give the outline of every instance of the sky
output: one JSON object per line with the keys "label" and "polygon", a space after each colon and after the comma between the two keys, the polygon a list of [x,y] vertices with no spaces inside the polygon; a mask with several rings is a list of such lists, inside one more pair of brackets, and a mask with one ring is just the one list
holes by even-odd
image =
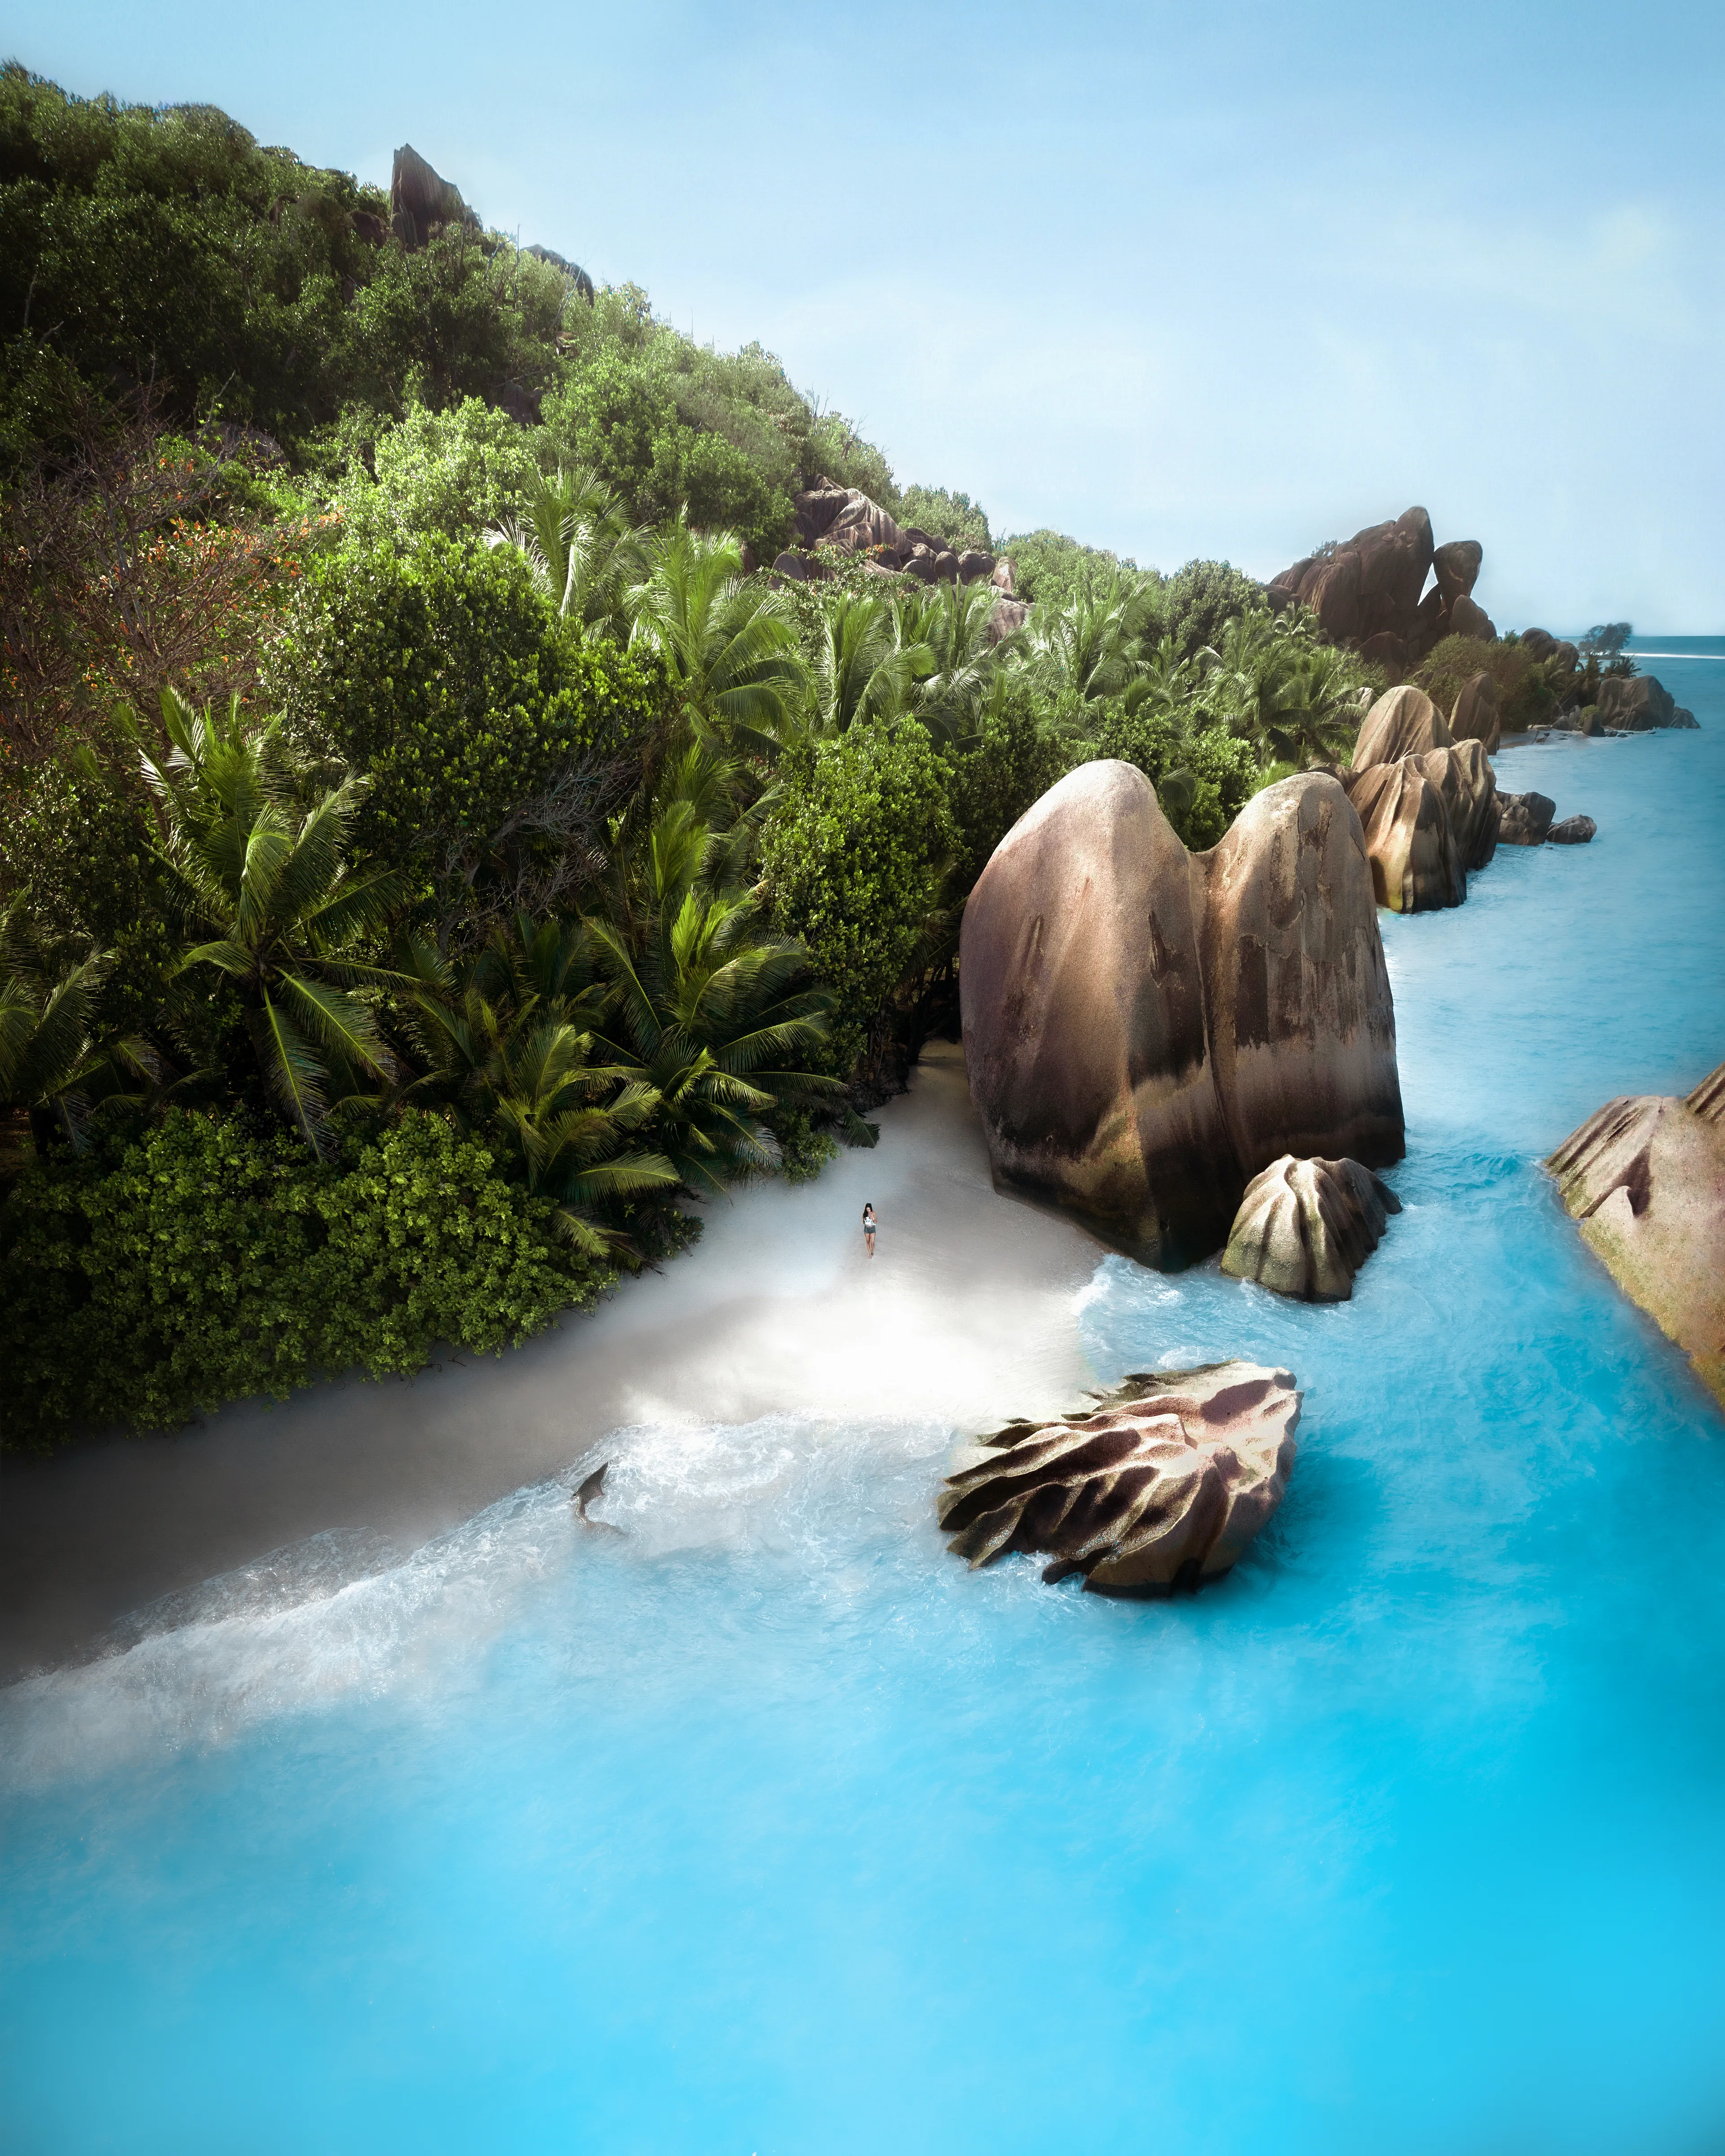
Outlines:
{"label": "sky", "polygon": [[0,51],[80,94],[219,104],[261,140],[387,186],[394,146],[411,141],[493,225],[579,260],[598,280],[644,285],[659,314],[722,348],[756,341],[883,449],[897,478],[968,491],[1000,533],[1048,525],[1160,567],[1219,556],[1266,578],[1319,544],[1423,503],[1439,537],[1481,542],[1481,600],[1502,629],[1630,618],[1642,632],[1725,634],[1725,6],[1312,0],[1291,4],[800,6],[516,0],[505,13],[426,0],[410,10],[334,6],[0,0]]}

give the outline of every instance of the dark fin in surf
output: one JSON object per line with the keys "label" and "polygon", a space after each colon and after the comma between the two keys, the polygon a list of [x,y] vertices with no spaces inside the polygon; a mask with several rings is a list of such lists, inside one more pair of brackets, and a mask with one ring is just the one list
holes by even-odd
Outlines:
{"label": "dark fin in surf", "polygon": [[572,1501],[578,1515],[584,1522],[588,1522],[588,1506],[603,1495],[609,1462],[604,1462],[586,1477],[575,1490]]}

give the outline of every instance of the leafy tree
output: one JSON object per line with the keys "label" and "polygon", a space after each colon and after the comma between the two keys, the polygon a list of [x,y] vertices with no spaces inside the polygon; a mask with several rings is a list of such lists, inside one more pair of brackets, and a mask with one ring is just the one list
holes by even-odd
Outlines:
{"label": "leafy tree", "polygon": [[1584,655],[1596,657],[1605,665],[1622,657],[1625,646],[1634,632],[1630,622],[1615,622],[1594,625],[1589,630],[1579,646]]}
{"label": "leafy tree", "polygon": [[1001,539],[994,551],[1011,559],[1017,596],[1059,610],[1100,586],[1113,587],[1122,572],[1134,573],[1137,565],[1106,550],[1089,547],[1071,536],[1045,528]]}
{"label": "leafy tree", "polygon": [[1039,604],[1033,623],[1033,665],[1053,696],[1066,692],[1086,701],[1121,695],[1138,671],[1137,643],[1145,621],[1146,593],[1142,583],[1135,577],[1118,574],[1086,584],[1064,607]]}
{"label": "leafy tree", "polygon": [[906,489],[896,516],[900,524],[923,530],[942,541],[955,552],[972,550],[986,553],[993,550],[987,514],[964,493],[914,485]]}
{"label": "leafy tree", "polygon": [[1253,746],[1219,727],[1192,724],[1192,715],[1142,702],[1111,701],[1101,706],[1081,761],[1107,757],[1137,765],[1156,787],[1160,806],[1182,841],[1194,851],[1215,845],[1264,778],[1263,767]]}
{"label": "leafy tree", "polygon": [[997,675],[973,734],[951,752],[951,803],[958,839],[957,887],[968,891],[1008,831],[1067,770],[1070,759],[1065,742],[1022,672]]}
{"label": "leafy tree", "polygon": [[402,986],[399,975],[369,962],[366,952],[405,895],[402,878],[388,871],[356,875],[346,862],[348,832],[363,783],[348,777],[298,818],[269,756],[275,725],[250,728],[234,704],[224,719],[195,713],[171,691],[163,692],[162,721],[174,752],[163,761],[142,750],[142,766],[157,798],[176,912],[191,942],[180,967],[213,966],[239,991],[248,1037],[266,1096],[317,1155],[327,1152],[330,1097],[356,1092],[367,1079],[382,1085],[394,1075],[394,1062],[362,989]]}
{"label": "leafy tree", "polygon": [[1169,637],[1178,656],[1190,663],[1204,649],[1219,646],[1228,623],[1264,608],[1264,591],[1256,581],[1225,562],[1193,560],[1168,578],[1152,572],[1146,593],[1143,634],[1151,643]]}
{"label": "leafy tree", "polygon": [[352,467],[334,498],[350,542],[366,546],[384,542],[407,547],[430,533],[452,539],[470,536],[513,509],[539,477],[527,435],[509,416],[470,396],[445,412],[416,404],[377,437],[373,449],[375,480],[359,465]]}
{"label": "leafy tree", "polygon": [[765,840],[764,866],[776,917],[783,930],[806,947],[819,978],[834,990],[842,1021],[834,1038],[839,1066],[848,1070],[863,1051],[867,1023],[911,975],[922,972],[939,938],[947,880],[960,841],[949,803],[949,767],[921,726],[860,723],[833,738],[809,742],[788,759],[782,799]]}
{"label": "leafy tree", "polygon": [[675,705],[698,731],[770,753],[800,695],[803,677],[791,626],[775,594],[743,581],[739,545],[730,533],[703,538],[680,519],[660,540],[653,553],[650,573],[630,596],[635,644],[655,653],[664,666]]}

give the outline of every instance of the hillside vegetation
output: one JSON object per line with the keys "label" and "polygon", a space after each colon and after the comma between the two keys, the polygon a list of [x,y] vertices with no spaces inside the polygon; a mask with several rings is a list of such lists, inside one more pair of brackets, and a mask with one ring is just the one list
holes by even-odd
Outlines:
{"label": "hillside vegetation", "polygon": [[[771,353],[701,347],[655,316],[647,295],[488,230],[449,187],[415,221],[382,192],[257,142],[219,111],[80,101],[13,66],[0,76],[0,1305],[6,1443],[42,1445],[96,1421],[162,1426],[244,1392],[282,1390],[325,1368],[412,1369],[440,1338],[489,1349],[516,1341],[697,1233],[691,1202],[762,1174],[812,1174],[896,1084],[930,1029],[956,1024],[956,932],[966,895],[1001,835],[1063,772],[1100,755],[1135,762],[1189,844],[1205,848],[1270,778],[1344,752],[1378,675],[1222,562],[1159,575],[1051,531],[1003,536],[965,492],[897,483],[881,451],[794,387]],[[854,557],[795,585],[768,574],[804,489],[849,486],[947,547],[1009,557],[1024,610],[984,583],[927,584]]]}

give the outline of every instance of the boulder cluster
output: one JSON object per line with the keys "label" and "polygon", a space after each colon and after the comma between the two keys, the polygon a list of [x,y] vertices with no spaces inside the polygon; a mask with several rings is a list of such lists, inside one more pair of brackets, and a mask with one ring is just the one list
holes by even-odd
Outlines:
{"label": "boulder cluster", "polygon": [[[1489,642],[1496,637],[1495,625],[1471,597],[1482,566],[1483,550],[1476,540],[1458,540],[1435,546],[1430,516],[1417,506],[1393,521],[1372,526],[1294,564],[1271,580],[1266,590],[1272,605],[1301,602],[1313,608],[1331,640],[1352,646],[1394,674],[1405,672],[1446,635],[1459,634]],[[1434,588],[1425,591],[1427,577],[1435,573]]]}
{"label": "boulder cluster", "polygon": [[1547,1162],[1568,1213],[1621,1287],[1690,1356],[1698,1375],[1725,1406],[1725,1065],[1722,1065],[1685,1097],[1636,1096],[1613,1099],[1579,1127]]}
{"label": "boulder cluster", "polygon": [[1348,1158],[1375,1168],[1401,1158],[1404,1147],[1393,1005],[1362,823],[1337,778],[1314,771],[1279,782],[1253,798],[1215,849],[1190,855],[1163,814],[1152,784],[1133,765],[1106,759],[1079,767],[1045,794],[999,845],[968,902],[961,932],[960,987],[967,1071],[999,1185],[1075,1214],[1116,1248],[1165,1269],[1194,1261],[1223,1247],[1249,1182],[1281,1156]]}
{"label": "boulder cluster", "polygon": [[1135,1375],[1094,1411],[1042,1423],[1016,1422],[967,1450],[942,1489],[938,1517],[952,1552],[978,1568],[1009,1552],[1046,1554],[1045,1582],[1082,1573],[1087,1592],[1155,1598],[1217,1578],[1230,1568],[1280,1505],[1292,1467],[1301,1396],[1291,1375],[1236,1361],[1193,1370]]}
{"label": "boulder cluster", "polygon": [[1394,911],[1409,912],[1460,905],[1466,898],[1468,873],[1489,863],[1498,844],[1578,844],[1590,840],[1597,829],[1591,818],[1579,815],[1554,824],[1555,804],[1542,793],[1499,794],[1488,754],[1500,736],[1496,685],[1491,675],[1481,672],[1463,685],[1448,721],[1422,690],[1405,684],[1389,691],[1371,706],[1360,728],[1349,768],[1338,775],[1361,819],[1377,901]]}
{"label": "boulder cluster", "polygon": [[998,593],[989,627],[996,640],[1021,627],[1029,612],[1028,603],[1015,598],[1011,561],[980,550],[955,551],[937,536],[913,526],[902,526],[861,490],[825,480],[795,496],[795,547],[782,552],[773,563],[773,574],[796,582],[819,580],[825,573],[814,550],[825,547],[861,558],[865,566],[883,575],[910,574],[926,583],[988,583]]}

